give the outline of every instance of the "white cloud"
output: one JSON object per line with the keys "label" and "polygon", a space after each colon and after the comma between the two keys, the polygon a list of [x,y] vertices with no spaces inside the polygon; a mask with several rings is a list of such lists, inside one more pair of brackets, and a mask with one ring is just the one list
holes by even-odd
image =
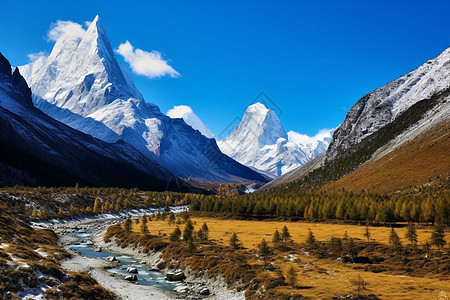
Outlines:
{"label": "white cloud", "polygon": [[214,134],[209,129],[193,111],[192,108],[186,105],[181,105],[179,106],[175,106],[167,112],[167,116],[168,116],[173,119],[178,118],[182,118],[185,122],[193,128],[199,131],[205,136],[209,138],[215,138]]}
{"label": "white cloud", "polygon": [[36,53],[31,53],[27,54],[27,56],[30,61],[31,62],[36,60],[41,57],[47,56],[45,52],[44,51],[40,51]]}
{"label": "white cloud", "polygon": [[90,21],[85,21],[84,24],[86,28],[90,28],[88,27],[90,26],[92,22]]}
{"label": "white cloud", "polygon": [[149,78],[157,78],[165,76],[175,77],[179,77],[181,75],[168,64],[166,60],[163,59],[160,52],[154,50],[150,52],[139,49],[138,48],[134,49],[130,42],[126,41],[125,43],[120,44],[118,48],[115,51],[122,56],[125,60],[130,66],[134,73],[145,76]]}
{"label": "white cloud", "polygon": [[313,136],[312,137],[305,134],[298,133],[294,131],[289,131],[288,134],[289,141],[293,142],[298,145],[306,145],[312,143],[316,141],[323,141],[327,140],[330,141],[332,137],[333,133],[335,129],[321,129]]}
{"label": "white cloud", "polygon": [[70,35],[74,37],[82,37],[85,32],[85,29],[83,29],[82,25],[79,24],[71,21],[64,21],[58,20],[57,22],[50,25],[50,29],[47,35],[48,40],[53,41],[54,41],[58,40],[61,36],[66,35]]}

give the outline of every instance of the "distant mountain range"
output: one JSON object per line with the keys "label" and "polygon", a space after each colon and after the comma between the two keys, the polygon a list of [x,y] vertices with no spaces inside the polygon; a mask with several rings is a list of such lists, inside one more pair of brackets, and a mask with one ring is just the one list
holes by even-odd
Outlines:
{"label": "distant mountain range", "polygon": [[297,169],[278,178],[266,185],[263,189],[275,188],[289,184],[302,184],[321,183],[325,188],[338,190],[344,188],[349,190],[394,191],[411,186],[424,184],[438,177],[449,179],[450,170],[450,47],[437,57],[427,62],[415,70],[362,97],[348,112],[344,121],[335,131],[331,142],[326,152],[312,161]]}
{"label": "distant mountain range", "polygon": [[131,145],[147,157],[179,177],[188,178],[204,181],[229,182],[268,182],[266,177],[223,154],[217,145],[215,139],[209,139],[190,126],[181,118],[171,118],[163,114],[156,105],[144,101],[143,97],[136,88],[128,71],[116,60],[105,30],[97,16],[83,35],[63,34],[56,42],[49,57],[42,57],[20,69],[31,88],[34,105],[50,116],[67,125],[109,143],[122,141]]}
{"label": "distant mountain range", "polygon": [[317,139],[305,138],[305,136],[292,131],[287,134],[274,110],[268,108],[263,104],[259,102],[251,105],[247,108],[241,121],[232,131],[229,135],[219,142],[218,144],[223,153],[228,155],[241,163],[267,175],[274,178],[286,173],[306,163],[324,152],[327,148],[330,141],[333,130],[329,130]]}

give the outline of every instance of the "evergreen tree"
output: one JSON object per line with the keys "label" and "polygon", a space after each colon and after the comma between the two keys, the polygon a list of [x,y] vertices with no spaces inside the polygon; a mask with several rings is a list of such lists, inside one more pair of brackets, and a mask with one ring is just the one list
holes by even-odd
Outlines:
{"label": "evergreen tree", "polygon": [[194,243],[192,238],[190,239],[189,239],[187,243],[188,253],[191,255],[195,252],[196,248],[195,244]]}
{"label": "evergreen tree", "polygon": [[446,243],[445,238],[444,227],[441,225],[439,224],[435,225],[435,226],[431,236],[431,244],[434,245],[436,245],[440,250]]}
{"label": "evergreen tree", "polygon": [[315,237],[312,232],[313,231],[309,230],[308,236],[306,240],[306,243],[309,249],[314,249],[315,247],[316,241]]}
{"label": "evergreen tree", "polygon": [[145,212],[141,218],[142,222],[146,224],[147,224],[148,220],[148,218]]}
{"label": "evergreen tree", "polygon": [[206,223],[207,222],[204,222],[201,228],[203,232],[204,238],[203,236],[203,240],[208,240],[209,236],[209,229]]}
{"label": "evergreen tree", "polygon": [[367,239],[368,244],[370,242],[370,238],[371,234],[369,230],[369,228],[367,225],[365,228],[364,238],[365,236]]}
{"label": "evergreen tree", "polygon": [[294,288],[296,287],[297,281],[297,272],[294,266],[291,264],[287,270],[286,277],[287,284]]}
{"label": "evergreen tree", "polygon": [[236,250],[242,247],[242,245],[236,233],[233,233],[230,238],[229,243],[230,247],[235,250]]}
{"label": "evergreen tree", "polygon": [[289,232],[287,227],[285,225],[282,230],[282,232],[281,236],[284,242],[288,242],[286,241],[290,240],[291,236]]}
{"label": "evergreen tree", "polygon": [[176,227],[172,233],[171,233],[170,237],[170,241],[175,242],[180,240],[181,235],[181,231],[179,227],[177,225]]}
{"label": "evergreen tree", "polygon": [[275,280],[274,285],[279,286],[284,285],[286,281],[286,279],[284,275],[283,274],[282,270],[278,268],[277,270],[276,268],[275,274],[276,282]]}
{"label": "evergreen tree", "polygon": [[335,257],[337,257],[341,256],[343,249],[342,243],[340,238],[331,237],[330,245],[330,249],[332,253]]}
{"label": "evergreen tree", "polygon": [[418,240],[418,236],[417,234],[415,225],[413,223],[409,223],[407,229],[405,236],[410,242],[411,244],[416,245]]}
{"label": "evergreen tree", "polygon": [[267,258],[270,254],[271,253],[270,248],[268,244],[264,238],[259,245],[258,243],[259,254],[263,259],[265,266]]}
{"label": "evergreen tree", "polygon": [[205,237],[205,235],[203,230],[202,229],[201,227],[196,233],[195,235],[196,235],[198,240],[202,241],[206,240],[204,239]]}
{"label": "evergreen tree", "polygon": [[129,233],[130,231],[131,233],[132,222],[130,217],[129,217],[125,220],[124,225],[124,230]]}
{"label": "evergreen tree", "polygon": [[144,215],[142,218],[141,227],[141,233],[145,236],[147,236],[149,232],[148,231],[147,222],[147,218],[145,214]]}
{"label": "evergreen tree", "polygon": [[272,240],[273,243],[276,244],[280,242],[281,240],[280,234],[279,234],[278,230],[276,230],[273,235]]}
{"label": "evergreen tree", "polygon": [[194,227],[191,220],[189,219],[188,218],[183,232],[183,240],[186,241],[190,241],[188,240],[192,239],[192,235],[193,233]]}
{"label": "evergreen tree", "polygon": [[396,252],[399,252],[401,249],[401,243],[399,238],[393,227],[391,229],[389,240],[390,245],[393,247]]}

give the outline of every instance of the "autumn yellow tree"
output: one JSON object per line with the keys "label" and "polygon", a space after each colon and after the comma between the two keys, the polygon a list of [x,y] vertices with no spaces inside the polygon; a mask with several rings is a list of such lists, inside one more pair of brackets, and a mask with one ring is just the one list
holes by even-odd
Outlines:
{"label": "autumn yellow tree", "polygon": [[99,213],[100,211],[100,205],[98,197],[96,197],[94,202],[93,211],[95,213]]}

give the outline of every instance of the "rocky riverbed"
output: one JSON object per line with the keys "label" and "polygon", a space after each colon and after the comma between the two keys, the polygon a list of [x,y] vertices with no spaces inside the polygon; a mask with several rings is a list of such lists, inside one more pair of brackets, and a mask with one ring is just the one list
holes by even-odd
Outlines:
{"label": "rocky riverbed", "polygon": [[[187,279],[173,283],[174,289],[169,291],[150,285],[145,285],[124,280],[116,271],[118,263],[109,261],[104,257],[86,257],[79,251],[70,250],[71,245],[78,244],[79,240],[73,233],[80,232],[91,232],[88,240],[82,241],[90,246],[89,247],[114,254],[118,257],[123,256],[134,259],[136,263],[155,272],[158,264],[162,260],[160,252],[145,254],[131,247],[122,248],[117,246],[114,242],[105,243],[103,237],[108,226],[123,220],[124,216],[110,215],[101,218],[94,218],[60,223],[56,222],[52,224],[38,224],[43,227],[52,227],[59,236],[61,244],[67,248],[73,254],[72,258],[62,261],[62,267],[71,271],[84,272],[90,274],[99,284],[115,293],[120,299],[199,299],[203,298],[214,299],[244,299],[244,293],[227,289],[226,285],[221,278],[210,279],[206,275],[200,276],[189,269],[182,270]],[[132,211],[130,215],[140,215]],[[148,216],[152,212],[146,211]]]}

